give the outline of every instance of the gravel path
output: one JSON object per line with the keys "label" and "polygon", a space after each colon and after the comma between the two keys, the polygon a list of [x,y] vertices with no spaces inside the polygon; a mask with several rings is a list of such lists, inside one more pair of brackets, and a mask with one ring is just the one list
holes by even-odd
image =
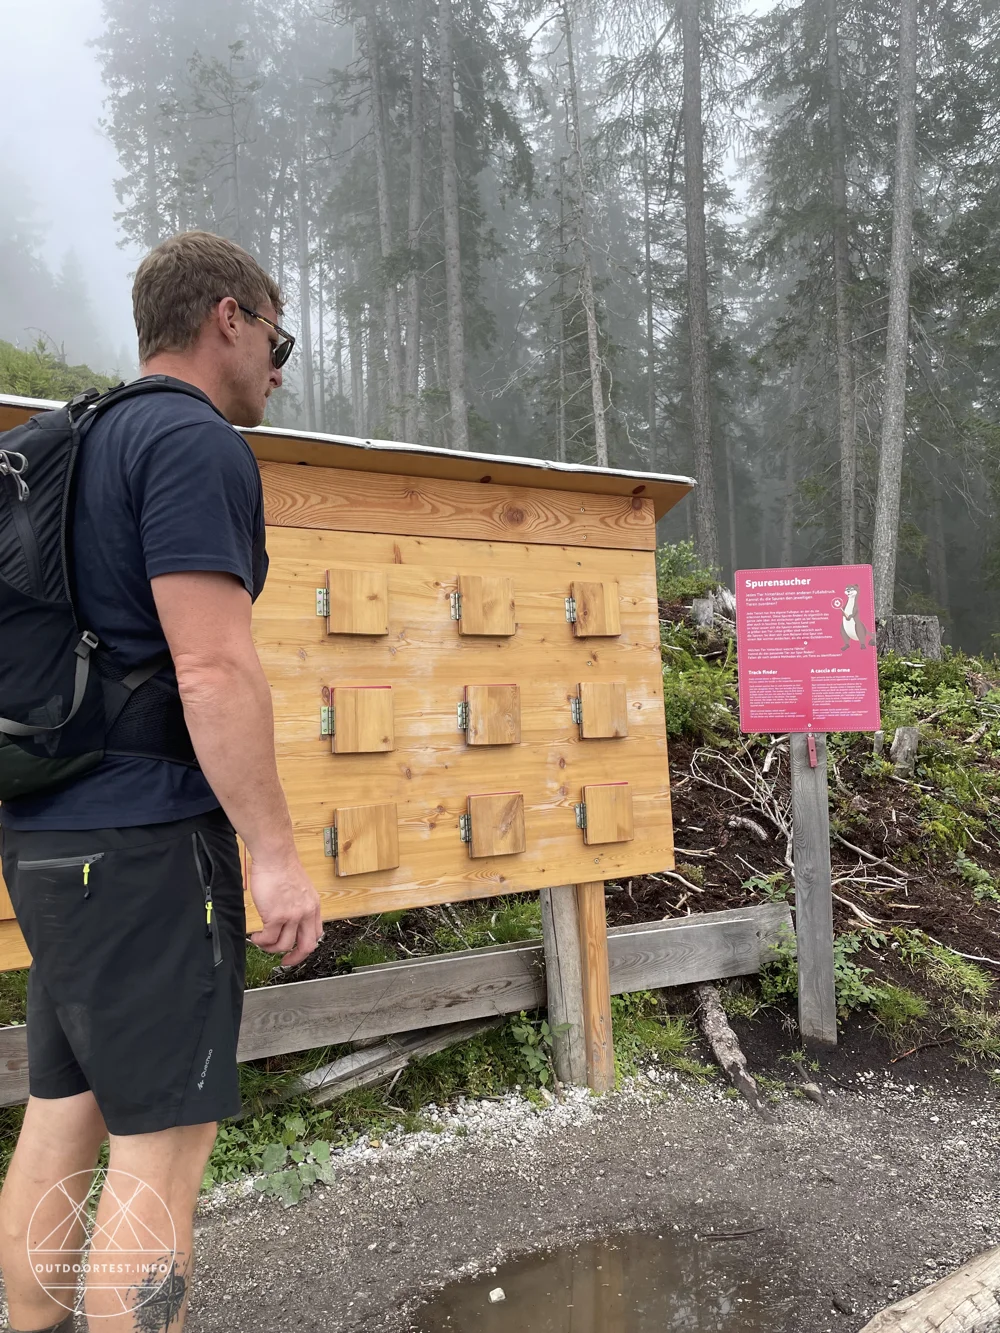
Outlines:
{"label": "gravel path", "polygon": [[695,1088],[654,1072],[599,1100],[573,1091],[567,1101],[539,1111],[518,1097],[467,1104],[439,1115],[440,1133],[393,1134],[377,1147],[359,1143],[338,1156],[338,1178],[289,1210],[241,1185],[219,1188],[199,1205],[196,1270],[188,1333],[284,1333],[285,1329],[333,1333],[404,1333],[420,1300],[458,1274],[471,1273],[528,1250],[636,1227],[726,1231],[763,1226],[765,1231],[727,1243],[743,1263],[759,1262],[778,1277],[774,1333],[856,1333],[876,1310],[937,1278],[1000,1239],[1000,1089],[984,1081],[976,1091],[944,1093],[866,1073],[857,1076],[858,1091],[836,1091],[825,1107],[790,1097],[778,1108],[778,1124],[766,1126],[716,1088]]}

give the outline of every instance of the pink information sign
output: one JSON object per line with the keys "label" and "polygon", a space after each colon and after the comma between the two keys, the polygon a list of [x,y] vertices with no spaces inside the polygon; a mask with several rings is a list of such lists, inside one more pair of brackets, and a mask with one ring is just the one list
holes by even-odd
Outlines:
{"label": "pink information sign", "polygon": [[877,731],[880,727],[872,572],[868,564],[737,571],[735,578],[740,718],[741,731],[755,733]]}

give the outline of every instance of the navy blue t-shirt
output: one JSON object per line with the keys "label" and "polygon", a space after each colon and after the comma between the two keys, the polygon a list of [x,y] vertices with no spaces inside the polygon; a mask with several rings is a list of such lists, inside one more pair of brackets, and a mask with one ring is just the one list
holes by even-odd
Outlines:
{"label": "navy blue t-shirt", "polygon": [[[223,571],[237,576],[256,600],[267,573],[261,477],[250,446],[203,395],[166,391],[145,394],[110,408],[85,434],[78,461],[72,544],[79,623],[94,632],[126,672],[166,649],[149,581],[161,574],[189,571]],[[14,829],[90,829],[124,827],[177,820],[216,809],[219,803],[201,771],[181,764],[133,756],[107,756],[97,768],[52,793],[5,802],[0,809],[0,823]]]}

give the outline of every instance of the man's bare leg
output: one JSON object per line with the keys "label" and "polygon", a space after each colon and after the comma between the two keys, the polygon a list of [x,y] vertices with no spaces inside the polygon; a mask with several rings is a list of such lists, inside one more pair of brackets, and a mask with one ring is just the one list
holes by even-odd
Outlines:
{"label": "man's bare leg", "polygon": [[[205,1168],[216,1138],[217,1121],[147,1133],[122,1136],[111,1134],[108,1177],[98,1207],[91,1246],[85,1308],[100,1333],[180,1333],[185,1321],[193,1266],[193,1218]],[[134,1271],[114,1272],[111,1266],[126,1261],[134,1266]]]}
{"label": "man's bare leg", "polygon": [[[102,1143],[108,1132],[91,1091],[72,1096],[52,1099],[29,1096],[22,1127],[0,1195],[0,1257],[7,1298],[10,1329],[21,1331],[48,1330],[66,1318],[74,1303],[75,1292],[57,1284],[66,1282],[65,1276],[53,1278],[55,1296],[47,1294],[32,1269],[28,1248],[30,1222],[32,1243],[38,1245],[53,1227],[59,1228],[58,1238],[50,1243],[60,1246],[59,1263],[78,1264],[86,1229],[82,1221],[67,1227],[67,1215],[87,1197]],[[50,1189],[65,1180],[65,1192]],[[45,1203],[34,1212],[45,1195]]]}

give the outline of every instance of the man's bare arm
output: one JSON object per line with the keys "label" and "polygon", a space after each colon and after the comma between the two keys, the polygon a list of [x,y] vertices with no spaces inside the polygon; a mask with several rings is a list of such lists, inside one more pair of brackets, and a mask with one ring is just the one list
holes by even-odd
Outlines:
{"label": "man's bare arm", "polygon": [[288,967],[302,960],[314,947],[322,931],[320,900],[297,856],[286,799],[280,785],[275,758],[271,695],[251,635],[251,598],[238,578],[227,573],[188,572],[160,575],[150,580],[157,613],[175,665],[185,717],[197,758],[209,784],[252,857],[251,893],[264,927],[249,938],[261,948],[277,953],[291,950],[281,961]]}

